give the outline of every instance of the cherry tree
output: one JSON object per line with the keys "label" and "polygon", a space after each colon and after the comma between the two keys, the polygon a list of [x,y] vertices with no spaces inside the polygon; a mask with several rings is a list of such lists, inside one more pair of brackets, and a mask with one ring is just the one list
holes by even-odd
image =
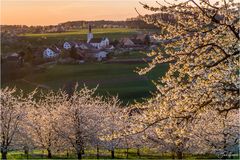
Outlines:
{"label": "cherry tree", "polygon": [[[159,92],[158,94],[165,103],[174,104],[178,110],[184,112],[186,109],[191,117],[204,109],[202,108],[209,107],[220,112],[226,112],[233,109],[239,109],[239,79],[238,75],[239,61],[239,19],[238,12],[240,3],[236,3],[232,0],[228,1],[224,0],[211,5],[210,1],[200,0],[199,3],[194,0],[188,0],[177,4],[171,4],[163,5],[158,2],[159,7],[151,7],[143,3],[144,8],[154,11],[156,14],[143,17],[147,22],[155,24],[164,28],[167,33],[162,35],[155,35],[155,37],[164,40],[170,40],[163,46],[165,51],[153,52],[148,55],[154,58],[147,68],[141,69],[138,73],[143,74],[149,71],[160,63],[169,63],[169,69],[165,76],[157,86]],[[157,13],[167,13],[172,15],[173,23],[168,20],[163,20]]]}
{"label": "cherry tree", "polygon": [[63,104],[67,101],[67,96],[61,92],[59,92],[56,94],[52,91],[50,91],[46,93],[41,93],[41,96],[39,97],[39,101],[32,106],[29,107],[31,107],[28,111],[27,115],[26,126],[25,126],[36,148],[46,149],[48,154],[47,155],[48,158],[52,158],[52,151],[58,149],[59,147],[60,149],[63,144],[57,133],[54,129],[55,124],[56,120],[56,116],[54,115],[56,108]]}
{"label": "cherry tree", "polygon": [[219,115],[216,111],[209,111],[208,114],[204,114],[197,118],[200,120],[195,124],[194,129],[196,132],[194,133],[197,140],[199,141],[196,141],[200,149],[203,153],[212,153],[218,155],[220,159],[221,158],[225,159],[231,157],[228,157],[238,149],[239,139],[239,120],[235,118],[239,115],[238,111],[233,111]]}
{"label": "cherry tree", "polygon": [[5,88],[0,90],[0,94],[1,100],[0,99],[1,114],[1,118],[0,122],[1,128],[0,127],[1,139],[1,149],[2,159],[7,159],[7,154],[9,149],[16,147],[18,142],[21,143],[19,142],[20,136],[24,133],[24,129],[23,125],[26,118],[27,108],[32,105],[32,102],[33,96],[35,92],[28,94],[28,96],[24,96],[22,92],[18,94],[17,95],[16,90],[15,88],[11,89],[7,87]]}
{"label": "cherry tree", "polygon": [[129,110],[129,118],[131,122],[131,126],[128,131],[129,135],[142,135],[142,139],[145,140],[145,144],[146,144],[151,148],[155,148],[159,150],[163,153],[164,152],[172,153],[172,156],[181,159],[183,158],[183,153],[190,152],[195,152],[197,148],[193,146],[194,142],[193,130],[192,125],[194,124],[184,117],[176,117],[172,115],[170,117],[169,109],[170,107],[161,105],[161,102],[157,101],[153,98],[144,103],[138,103],[132,106]]}
{"label": "cherry tree", "polygon": [[104,114],[104,102],[100,96],[94,96],[95,90],[97,89],[89,89],[85,87],[78,92],[77,87],[76,87],[72,95],[68,99],[68,100],[63,102],[62,104],[57,107],[55,114],[57,120],[55,124],[55,128],[59,135],[73,147],[76,151],[78,159],[82,159],[82,155],[87,144],[90,143],[92,137],[96,134],[98,134],[99,128],[101,124]]}
{"label": "cherry tree", "polygon": [[[158,90],[153,99],[157,105],[145,104],[149,106],[143,117],[145,117],[145,126],[141,128],[136,128],[136,131],[145,130],[165,121],[172,120],[166,124],[171,124],[170,128],[177,125],[179,120],[188,122],[182,126],[181,130],[189,126],[190,131],[194,129],[187,123],[191,122],[200,115],[207,114],[210,120],[212,115],[208,114],[209,111],[216,111],[220,117],[224,113],[233,118],[237,118],[237,114],[227,114],[228,112],[239,109],[239,34],[239,18],[238,14],[240,5],[232,0],[224,0],[220,2],[212,3],[210,1],[202,0],[197,1],[193,0],[180,1],[182,2],[170,3],[165,0],[166,5],[157,1],[156,8],[142,3],[143,7],[154,12],[156,14],[143,16],[142,17],[146,22],[154,24],[164,29],[165,33],[161,35],[155,34],[155,38],[161,40],[163,49],[147,54],[154,59],[149,63],[147,67],[139,70],[139,74],[144,74],[150,71],[161,63],[169,63],[169,69],[165,76],[156,84]],[[163,18],[162,15],[168,15],[167,18]],[[178,130],[178,135],[182,132]],[[207,123],[207,120],[203,122]]]}
{"label": "cherry tree", "polygon": [[123,118],[123,108],[121,108],[121,104],[119,101],[118,97],[113,97],[109,98],[105,101],[106,109],[104,120],[102,124],[103,125],[100,137],[102,140],[104,144],[104,147],[111,151],[111,158],[114,159],[115,157],[115,150],[121,143],[121,146],[124,142],[123,138],[120,133],[124,130],[124,122],[122,118]]}

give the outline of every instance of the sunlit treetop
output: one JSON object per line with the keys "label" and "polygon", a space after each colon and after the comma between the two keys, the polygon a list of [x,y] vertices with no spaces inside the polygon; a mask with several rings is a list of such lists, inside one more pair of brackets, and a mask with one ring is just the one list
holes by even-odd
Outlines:
{"label": "sunlit treetop", "polygon": [[[197,1],[191,0],[186,1],[173,4],[165,1],[166,6],[158,1],[159,7],[151,7],[146,4],[142,4],[144,8],[153,11],[153,15],[142,16],[142,18],[149,23],[152,23],[164,29],[164,34],[154,36],[162,42],[160,46],[165,49],[149,53],[149,56],[153,58],[152,62],[146,68],[138,70],[141,75],[153,69],[158,63],[169,63],[169,69],[165,76],[157,86],[159,91],[157,96],[164,104],[172,106],[173,110],[180,114],[184,112],[195,114],[206,107],[211,107],[221,112],[227,112],[233,109],[238,109],[239,105],[239,69],[239,29],[240,25],[238,12],[240,7],[239,3],[232,1],[219,1],[214,3],[204,0]],[[169,16],[163,19],[164,14]]]}

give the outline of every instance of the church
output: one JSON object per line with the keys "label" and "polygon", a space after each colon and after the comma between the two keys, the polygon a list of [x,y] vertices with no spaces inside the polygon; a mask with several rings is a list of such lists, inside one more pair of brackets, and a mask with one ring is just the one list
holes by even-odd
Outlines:
{"label": "church", "polygon": [[89,31],[87,35],[87,43],[91,45],[97,49],[103,49],[107,47],[108,45],[109,47],[109,39],[105,37],[98,39],[94,38],[92,31],[92,28],[90,24],[89,27]]}

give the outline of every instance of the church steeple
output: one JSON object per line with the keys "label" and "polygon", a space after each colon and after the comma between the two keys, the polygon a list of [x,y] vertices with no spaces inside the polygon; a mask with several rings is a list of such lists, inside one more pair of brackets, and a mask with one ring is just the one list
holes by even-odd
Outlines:
{"label": "church steeple", "polygon": [[92,28],[91,24],[89,24],[89,28],[88,26],[89,32],[87,36],[87,43],[90,43],[91,39],[93,39]]}
{"label": "church steeple", "polygon": [[91,24],[89,24],[88,30],[89,28],[89,33],[91,33],[92,29]]}

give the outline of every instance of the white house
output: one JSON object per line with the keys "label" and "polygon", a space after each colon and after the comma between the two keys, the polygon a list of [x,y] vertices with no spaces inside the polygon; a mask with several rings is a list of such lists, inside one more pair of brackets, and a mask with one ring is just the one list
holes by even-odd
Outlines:
{"label": "white house", "polygon": [[44,50],[43,53],[43,58],[53,58],[58,56],[60,52],[59,53],[59,49],[58,51],[56,47],[56,49],[50,48],[48,48]]}
{"label": "white house", "polygon": [[89,44],[90,44],[94,47],[98,49],[102,49],[107,47],[108,45],[109,47],[109,39],[107,38],[103,38],[99,40],[97,39],[91,39]]}
{"label": "white house", "polygon": [[75,42],[66,42],[63,44],[63,48],[67,50],[72,48],[74,45],[75,48],[79,48],[80,46],[81,45]]}
{"label": "white house", "polygon": [[71,45],[69,42],[65,42],[63,45],[63,48],[69,50],[67,49],[71,49],[72,46]]}
{"label": "white house", "polygon": [[107,48],[105,47],[109,46],[109,39],[105,37],[105,39],[104,37],[100,43],[100,47],[103,48]]}
{"label": "white house", "polygon": [[101,61],[105,58],[106,58],[108,53],[104,51],[101,51],[95,54],[95,58],[99,61]]}

